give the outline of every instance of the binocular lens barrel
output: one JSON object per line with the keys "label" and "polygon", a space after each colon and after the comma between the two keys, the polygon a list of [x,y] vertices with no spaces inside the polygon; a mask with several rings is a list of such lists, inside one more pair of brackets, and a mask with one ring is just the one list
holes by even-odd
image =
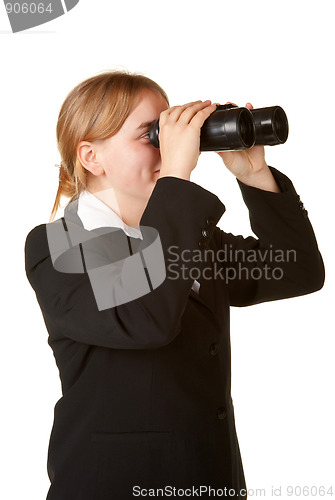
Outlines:
{"label": "binocular lens barrel", "polygon": [[251,110],[251,111],[255,124],[256,133],[255,144],[264,145],[273,145],[285,143],[288,137],[288,121],[284,110],[278,106],[270,107]]}
{"label": "binocular lens barrel", "polygon": [[205,121],[201,129],[200,142],[200,151],[219,151],[232,149],[237,150],[247,149],[253,146],[255,141],[255,127],[251,113],[247,108],[239,108],[221,109],[218,105],[218,109],[211,114]]}
{"label": "binocular lens barrel", "polygon": [[[288,121],[284,110],[279,106],[268,107],[250,110],[244,107],[240,107],[230,104],[216,106],[217,108],[205,121],[201,129],[200,140],[200,151],[211,151],[242,150],[251,148],[254,144],[261,145],[271,145],[282,144],[287,141],[288,133]],[[159,120],[154,120],[151,125],[149,132],[149,136],[151,144],[159,149]]]}

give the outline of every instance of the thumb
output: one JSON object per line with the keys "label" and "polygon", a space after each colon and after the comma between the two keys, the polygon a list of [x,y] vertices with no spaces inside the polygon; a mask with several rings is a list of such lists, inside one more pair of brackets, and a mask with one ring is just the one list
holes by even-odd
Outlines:
{"label": "thumb", "polygon": [[218,152],[225,164],[228,168],[231,166],[234,160],[234,155],[232,151],[221,151],[223,152]]}

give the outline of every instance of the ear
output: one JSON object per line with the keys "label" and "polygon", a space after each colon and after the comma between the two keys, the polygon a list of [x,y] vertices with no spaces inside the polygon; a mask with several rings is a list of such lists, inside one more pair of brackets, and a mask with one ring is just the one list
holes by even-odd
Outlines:
{"label": "ear", "polygon": [[91,172],[93,175],[98,176],[104,174],[104,170],[101,164],[98,160],[97,153],[97,149],[96,145],[87,141],[83,141],[78,144],[77,149],[77,156],[84,168]]}

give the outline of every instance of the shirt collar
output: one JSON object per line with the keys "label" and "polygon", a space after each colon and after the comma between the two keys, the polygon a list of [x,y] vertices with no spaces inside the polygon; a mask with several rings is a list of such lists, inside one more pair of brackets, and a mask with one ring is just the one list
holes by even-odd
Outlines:
{"label": "shirt collar", "polygon": [[93,194],[86,190],[85,190],[80,193],[78,200],[78,211],[77,213],[82,222],[85,229],[88,230],[93,230],[102,227],[117,227],[122,229],[127,236],[143,239],[141,231],[135,227],[129,226],[109,207]]}

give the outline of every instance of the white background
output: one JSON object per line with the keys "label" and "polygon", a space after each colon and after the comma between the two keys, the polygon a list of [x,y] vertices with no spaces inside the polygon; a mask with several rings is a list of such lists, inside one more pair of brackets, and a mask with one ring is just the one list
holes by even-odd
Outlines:
{"label": "white background", "polygon": [[[229,100],[243,106],[248,100],[256,107],[281,105],[289,116],[290,134],[287,144],[266,149],[266,161],[290,177],[309,214],[326,267],[326,283],[321,291],[300,297],[231,310],[232,386],[237,431],[250,498],[262,496],[254,490],[264,488],[271,499],[271,487],[282,488],[280,498],[289,498],[285,492],[287,486],[332,487],[335,494],[334,431],[334,207],[334,39],[333,30],[334,10],[332,1],[174,1],[81,1],[69,14],[27,32],[12,34],[4,7],[0,6],[1,92],[1,200],[2,230],[1,259],[2,267],[1,432],[2,475],[0,497],[6,499],[44,499],[49,486],[46,467],[47,449],[53,418],[53,406],[61,396],[59,375],[52,352],[47,343],[47,333],[35,295],[25,276],[23,251],[26,234],[36,225],[48,222],[58,184],[58,171],[54,166],[60,159],[56,148],[55,129],[59,109],[68,92],[81,80],[105,70],[124,68],[142,73],[156,80],[168,93],[172,106],[198,99],[224,103]],[[251,234],[247,211],[235,179],[215,153],[203,153],[190,179],[213,192],[225,203],[227,210],[218,225],[226,231],[247,236]],[[301,498],[303,493],[298,490],[291,498]]]}

